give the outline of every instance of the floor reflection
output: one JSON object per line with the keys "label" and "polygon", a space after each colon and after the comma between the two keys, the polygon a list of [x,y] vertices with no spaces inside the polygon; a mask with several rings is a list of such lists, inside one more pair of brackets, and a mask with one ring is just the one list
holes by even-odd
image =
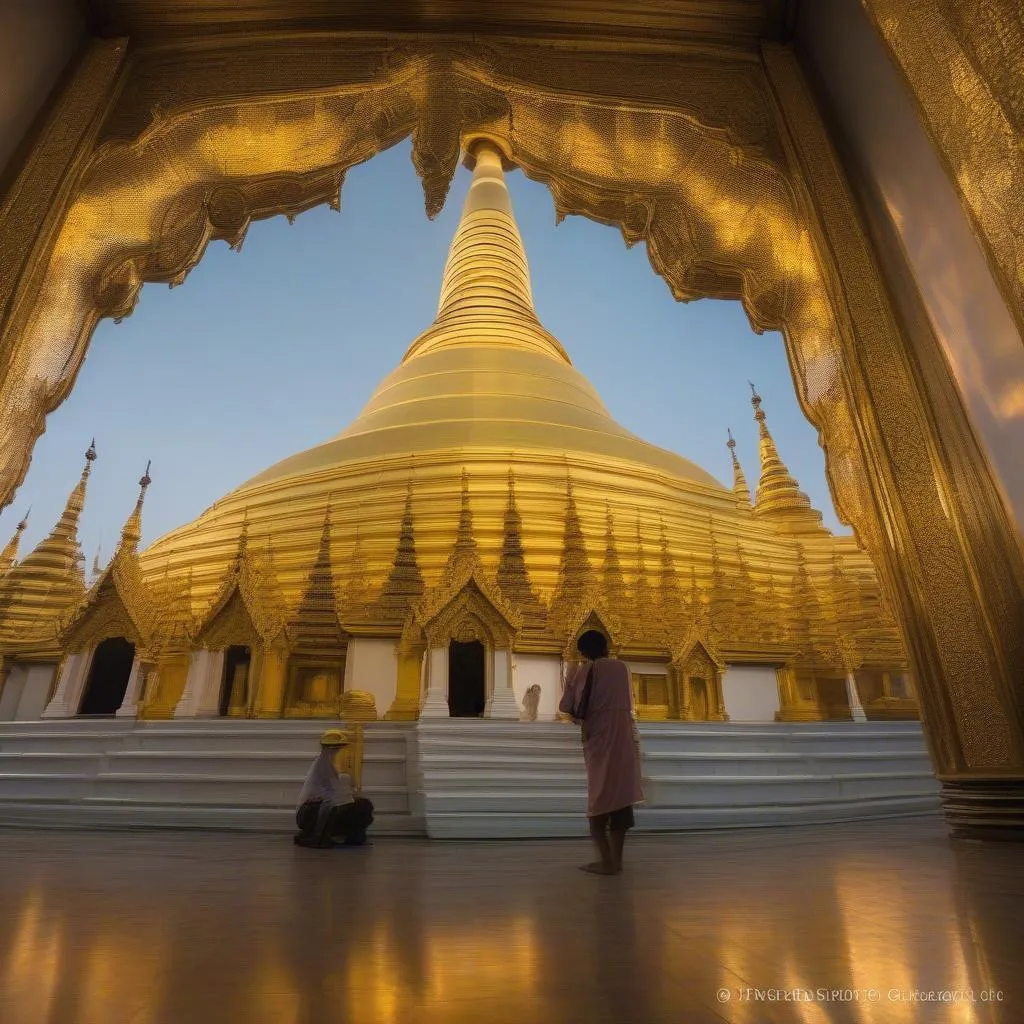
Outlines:
{"label": "floor reflection", "polygon": [[[385,1024],[445,1022],[782,1022],[882,1024],[928,1021],[986,1024],[1024,1019],[1024,991],[1018,966],[1024,952],[1024,889],[1017,848],[953,845],[938,821],[920,819],[867,826],[639,838],[630,842],[628,872],[619,878],[588,877],[574,867],[588,852],[577,842],[466,844],[379,840],[374,848],[322,852],[297,849],[284,837],[0,832],[0,1019],[6,1024],[200,1024],[204,1021],[291,1024],[328,1020]],[[924,1002],[927,993],[957,1002]]]}

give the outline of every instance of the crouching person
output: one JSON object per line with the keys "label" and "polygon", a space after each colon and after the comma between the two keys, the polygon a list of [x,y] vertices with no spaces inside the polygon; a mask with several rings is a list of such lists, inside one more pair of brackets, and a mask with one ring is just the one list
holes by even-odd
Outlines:
{"label": "crouching person", "polygon": [[351,742],[341,730],[331,729],[322,734],[320,741],[321,751],[309,771],[299,796],[296,818],[299,833],[295,838],[296,845],[322,848],[335,846],[338,842],[344,845],[363,845],[367,841],[366,832],[373,819],[373,806],[369,800],[355,795],[351,776],[337,770],[335,760],[339,750]]}

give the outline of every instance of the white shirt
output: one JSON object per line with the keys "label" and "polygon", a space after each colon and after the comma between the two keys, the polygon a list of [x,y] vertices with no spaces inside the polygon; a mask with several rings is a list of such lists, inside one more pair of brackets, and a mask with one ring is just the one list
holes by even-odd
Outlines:
{"label": "white shirt", "polygon": [[317,801],[341,806],[354,802],[352,780],[348,774],[338,772],[334,765],[335,749],[324,749],[311,766],[299,795],[298,808],[306,803]]}

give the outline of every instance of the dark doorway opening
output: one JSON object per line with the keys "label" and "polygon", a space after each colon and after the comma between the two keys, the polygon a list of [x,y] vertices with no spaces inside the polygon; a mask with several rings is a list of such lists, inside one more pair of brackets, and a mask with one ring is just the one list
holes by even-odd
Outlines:
{"label": "dark doorway opening", "polygon": [[79,715],[100,716],[113,716],[124,700],[135,656],[135,645],[120,637],[104,639],[96,648],[93,655],[82,701],[79,710]]}
{"label": "dark doorway opening", "polygon": [[452,641],[449,647],[448,695],[449,712],[452,717],[481,717],[484,712],[486,700],[485,646],[479,641],[464,643]]}
{"label": "dark doorway opening", "polygon": [[250,647],[242,645],[235,645],[228,648],[225,653],[219,704],[219,716],[227,716],[232,706],[245,706],[247,697],[247,688],[251,657]]}

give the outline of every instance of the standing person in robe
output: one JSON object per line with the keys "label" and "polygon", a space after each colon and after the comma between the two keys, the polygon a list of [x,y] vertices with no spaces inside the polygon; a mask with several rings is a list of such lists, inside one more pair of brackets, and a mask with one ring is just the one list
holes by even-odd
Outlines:
{"label": "standing person in robe", "polygon": [[295,845],[321,848],[332,847],[338,842],[347,846],[363,845],[367,842],[366,832],[373,819],[373,806],[369,800],[355,795],[351,776],[339,772],[334,762],[340,749],[349,745],[350,741],[342,731],[333,729],[323,733],[320,739],[321,750],[308,773],[299,796],[296,817],[299,834],[294,837]]}
{"label": "standing person in robe", "polygon": [[559,708],[581,726],[588,787],[588,816],[591,835],[601,860],[583,866],[583,870],[598,874],[616,874],[621,872],[625,834],[634,824],[633,805],[643,799],[638,737],[632,711],[631,681],[627,665],[609,657],[606,637],[596,630],[587,630],[577,640],[577,649],[584,658],[566,685]]}

